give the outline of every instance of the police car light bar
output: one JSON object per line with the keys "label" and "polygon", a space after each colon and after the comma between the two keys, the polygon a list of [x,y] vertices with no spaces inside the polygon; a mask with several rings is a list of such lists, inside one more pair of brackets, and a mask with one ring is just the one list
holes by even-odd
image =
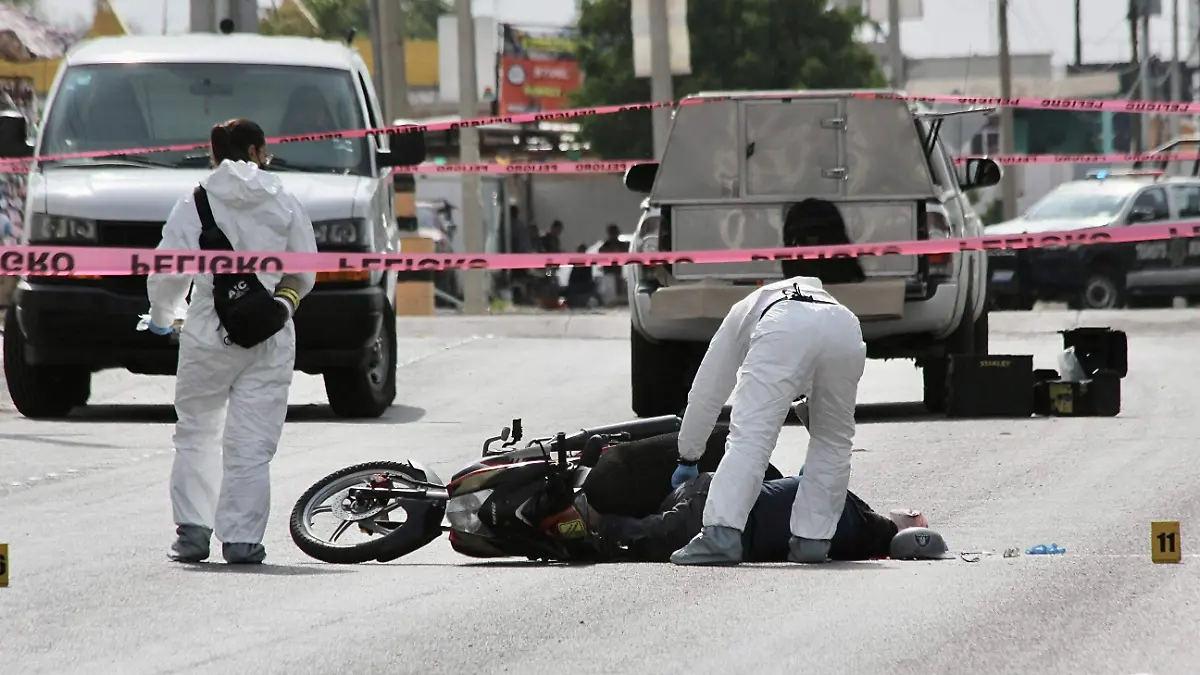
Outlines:
{"label": "police car light bar", "polygon": [[1162,176],[1166,172],[1159,170],[1141,170],[1117,171],[1104,169],[1089,171],[1087,175],[1088,179],[1102,180],[1106,178],[1121,177],[1148,176]]}

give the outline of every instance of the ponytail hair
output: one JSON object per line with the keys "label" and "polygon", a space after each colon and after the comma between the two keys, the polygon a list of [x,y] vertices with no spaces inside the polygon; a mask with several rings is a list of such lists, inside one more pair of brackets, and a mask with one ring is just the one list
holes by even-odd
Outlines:
{"label": "ponytail hair", "polygon": [[253,147],[260,150],[266,144],[264,132],[258,124],[248,119],[242,118],[234,118],[223,123],[215,125],[211,128],[210,138],[212,157],[214,166],[220,165],[224,160],[243,161],[250,162],[249,149]]}

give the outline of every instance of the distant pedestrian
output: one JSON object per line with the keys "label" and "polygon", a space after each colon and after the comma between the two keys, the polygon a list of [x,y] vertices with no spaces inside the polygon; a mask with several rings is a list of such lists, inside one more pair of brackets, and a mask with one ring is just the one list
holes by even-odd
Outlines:
{"label": "distant pedestrian", "polygon": [[547,234],[542,237],[542,246],[543,252],[550,253],[563,253],[561,242],[561,238],[565,228],[561,220],[554,220],[551,225]]}
{"label": "distant pedestrian", "polygon": [[[605,267],[601,276],[599,293],[603,303],[607,306],[613,306],[622,293],[622,265],[611,265]],[[598,249],[598,253],[627,253],[629,248],[628,243],[620,241],[620,230],[616,224],[609,224],[607,228],[607,236]]]}

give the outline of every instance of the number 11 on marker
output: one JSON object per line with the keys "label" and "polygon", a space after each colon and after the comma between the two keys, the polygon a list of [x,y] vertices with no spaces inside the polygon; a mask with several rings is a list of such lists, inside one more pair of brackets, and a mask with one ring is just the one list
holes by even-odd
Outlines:
{"label": "number 11 on marker", "polygon": [[1180,563],[1182,553],[1181,546],[1179,521],[1153,521],[1151,525],[1151,557],[1153,563]]}

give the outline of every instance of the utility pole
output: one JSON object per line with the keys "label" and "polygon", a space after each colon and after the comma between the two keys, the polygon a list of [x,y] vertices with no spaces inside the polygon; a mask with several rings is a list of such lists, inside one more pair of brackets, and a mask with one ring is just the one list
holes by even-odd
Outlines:
{"label": "utility pole", "polygon": [[901,45],[901,29],[900,0],[888,0],[888,37],[889,61],[891,73],[890,84],[892,88],[896,90],[903,89],[906,83],[904,56]]}
{"label": "utility pole", "polygon": [[383,32],[381,28],[380,16],[382,11],[380,7],[380,0],[368,0],[369,30],[372,46],[373,78],[373,83],[377,92],[386,99],[387,80],[384,74],[385,67],[382,44],[384,40]]}
{"label": "utility pole", "polygon": [[[455,0],[457,24],[459,71],[459,108],[461,119],[465,121],[478,116],[478,91],[476,57],[475,24],[470,0]],[[485,245],[485,234],[480,201],[481,183],[479,174],[467,172],[461,175],[462,186],[461,213],[465,252],[472,253],[483,253]],[[482,315],[487,311],[486,270],[464,269],[462,273],[464,298],[463,311],[469,315]],[[477,127],[463,127],[458,130],[459,136],[460,162],[477,165],[480,161],[479,135]]]}
{"label": "utility pole", "polygon": [[1081,24],[1081,8],[1082,0],[1075,0],[1074,7],[1074,62],[1077,67],[1082,65],[1082,47]]}
{"label": "utility pole", "polygon": [[385,85],[383,89],[386,125],[390,126],[394,120],[401,118],[411,119],[412,115],[408,94],[405,47],[405,11],[402,0],[377,0],[379,13],[378,20],[381,43],[381,71]]}
{"label": "utility pole", "polygon": [[[667,0],[649,0],[652,102],[668,102],[674,99],[672,74],[670,64],[669,21],[668,16]],[[656,159],[661,160],[664,152],[670,125],[671,107],[664,107],[653,109],[653,142]]]}
{"label": "utility pole", "polygon": [[[1008,0],[998,0],[998,11],[1000,97],[1006,99],[1012,97],[1012,81],[1008,23]],[[1016,177],[1011,168],[1002,175],[1001,189],[1004,220],[1011,220],[1018,216],[1017,202]],[[1013,108],[1005,106],[1000,108],[1001,144],[1001,155],[1015,155],[1014,139]]]}
{"label": "utility pole", "polygon": [[[1182,101],[1182,77],[1180,57],[1180,0],[1173,0],[1172,7],[1172,60],[1170,76],[1170,97],[1172,102],[1176,103]],[[1172,138],[1177,138],[1181,132],[1181,115],[1170,115],[1170,121]]]}
{"label": "utility pole", "polygon": [[[1141,52],[1139,67],[1140,89],[1139,98],[1144,101],[1152,100],[1150,60],[1150,37],[1149,32],[1150,14],[1147,0],[1137,0],[1139,7],[1138,16],[1141,25],[1140,36],[1140,48]],[[1141,152],[1148,152],[1151,145],[1151,124],[1152,116],[1148,114],[1140,115]]]}

